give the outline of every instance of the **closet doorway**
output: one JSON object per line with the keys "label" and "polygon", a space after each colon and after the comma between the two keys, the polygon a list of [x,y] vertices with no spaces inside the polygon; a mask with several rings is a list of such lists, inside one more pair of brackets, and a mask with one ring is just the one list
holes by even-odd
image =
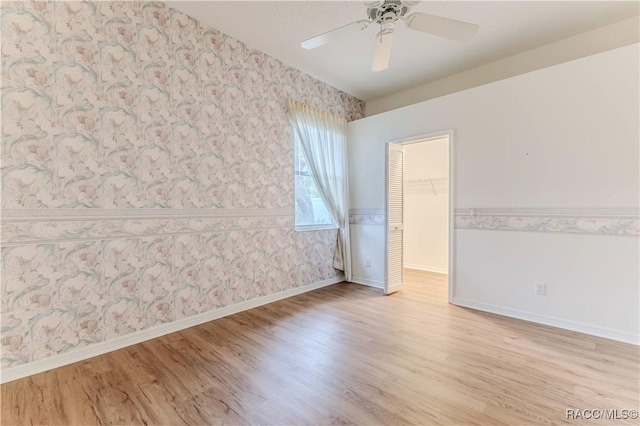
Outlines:
{"label": "closet doorway", "polygon": [[[443,133],[388,144],[387,186],[387,272],[385,282],[385,292],[389,294],[402,289],[405,271],[412,274],[434,274],[443,282],[448,282],[449,301],[452,296],[452,269],[453,213],[451,175],[451,133]],[[400,204],[402,206],[399,215],[397,208]],[[402,158],[399,166],[398,157]],[[443,280],[443,275],[449,275]]]}

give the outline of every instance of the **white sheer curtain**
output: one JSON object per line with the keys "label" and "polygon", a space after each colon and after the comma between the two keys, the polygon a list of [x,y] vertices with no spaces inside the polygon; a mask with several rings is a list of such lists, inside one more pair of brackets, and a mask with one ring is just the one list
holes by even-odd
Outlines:
{"label": "white sheer curtain", "polygon": [[337,245],[333,261],[333,267],[344,272],[346,282],[352,280],[351,265],[349,222],[349,200],[346,134],[346,120],[312,108],[296,101],[288,100],[287,105],[289,119],[294,129],[295,135],[321,197],[339,229]]}

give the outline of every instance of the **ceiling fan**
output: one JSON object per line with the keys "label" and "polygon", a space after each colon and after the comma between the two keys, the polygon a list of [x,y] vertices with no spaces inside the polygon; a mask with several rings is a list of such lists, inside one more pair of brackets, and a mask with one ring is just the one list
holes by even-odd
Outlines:
{"label": "ceiling fan", "polygon": [[458,41],[465,41],[473,37],[479,29],[477,25],[444,17],[417,12],[408,14],[411,7],[420,2],[416,1],[387,0],[366,2],[368,18],[345,25],[301,42],[301,46],[306,49],[313,49],[339,38],[343,34],[359,26],[361,31],[373,24],[380,24],[380,30],[376,36],[373,61],[371,70],[375,72],[385,70],[389,64],[395,24],[399,21],[403,21],[407,28]]}

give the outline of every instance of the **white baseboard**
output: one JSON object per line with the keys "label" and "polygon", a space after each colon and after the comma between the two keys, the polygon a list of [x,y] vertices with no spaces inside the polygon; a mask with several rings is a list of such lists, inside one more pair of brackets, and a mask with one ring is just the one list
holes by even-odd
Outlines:
{"label": "white baseboard", "polygon": [[299,287],[293,288],[277,293],[260,297],[233,305],[200,314],[129,334],[103,342],[94,344],[44,359],[0,370],[0,383],[5,383],[90,358],[155,338],[227,316],[327,286],[344,281],[343,275],[333,278]]}
{"label": "white baseboard", "polygon": [[351,282],[380,289],[384,289],[384,282],[361,277],[353,276],[351,280]]}
{"label": "white baseboard", "polygon": [[411,264],[405,264],[404,267],[406,269],[410,269],[422,271],[438,273],[443,274],[448,274],[448,269],[439,267],[427,266]]}
{"label": "white baseboard", "polygon": [[595,326],[589,324],[556,318],[508,308],[461,298],[454,297],[452,303],[455,305],[468,308],[532,322],[564,329],[568,330],[636,345],[640,345],[640,336],[632,333]]}

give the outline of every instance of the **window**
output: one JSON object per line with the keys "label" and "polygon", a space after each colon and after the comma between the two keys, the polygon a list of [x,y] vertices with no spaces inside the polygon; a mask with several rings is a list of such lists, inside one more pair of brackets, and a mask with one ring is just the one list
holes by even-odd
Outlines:
{"label": "window", "polygon": [[308,168],[297,138],[295,136],[294,161],[295,185],[295,225],[297,229],[304,228],[312,229],[319,228],[331,228],[335,227],[334,221],[321,198]]}

